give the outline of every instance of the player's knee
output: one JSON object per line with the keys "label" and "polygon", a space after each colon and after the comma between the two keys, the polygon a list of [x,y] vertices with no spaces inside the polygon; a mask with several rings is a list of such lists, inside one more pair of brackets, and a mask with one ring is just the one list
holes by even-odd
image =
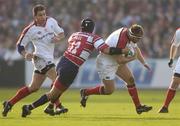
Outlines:
{"label": "player's knee", "polygon": [[34,87],[30,86],[29,89],[30,92],[37,92],[39,89],[39,87]]}
{"label": "player's knee", "polygon": [[135,82],[134,77],[130,77],[128,80],[128,84],[135,84]]}

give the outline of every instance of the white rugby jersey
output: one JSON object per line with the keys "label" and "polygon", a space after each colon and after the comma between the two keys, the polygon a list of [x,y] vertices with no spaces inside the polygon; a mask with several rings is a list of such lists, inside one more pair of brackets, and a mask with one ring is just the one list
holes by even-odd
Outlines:
{"label": "white rugby jersey", "polygon": [[124,28],[121,28],[117,30],[110,34],[108,38],[106,39],[105,43],[111,47],[117,47],[122,49],[126,47],[130,48],[134,48],[137,47],[137,44],[134,43],[130,41],[130,43],[127,35],[128,29],[123,27]]}
{"label": "white rugby jersey", "polygon": [[172,41],[173,42],[173,46],[174,45],[177,47],[179,47],[180,43],[180,29],[179,27],[176,31]]}
{"label": "white rugby jersey", "polygon": [[51,17],[47,17],[46,23],[44,27],[42,26],[37,26],[35,22],[33,22],[28,26],[24,29],[19,38],[17,43],[18,49],[19,51],[19,48],[23,48],[30,42],[32,42],[34,46],[35,49],[34,54],[39,57],[41,57],[45,59],[53,61],[52,60],[54,59],[53,55],[54,51],[54,45],[56,45],[52,42],[52,38],[56,35],[64,32],[64,30],[60,27],[55,19]]}

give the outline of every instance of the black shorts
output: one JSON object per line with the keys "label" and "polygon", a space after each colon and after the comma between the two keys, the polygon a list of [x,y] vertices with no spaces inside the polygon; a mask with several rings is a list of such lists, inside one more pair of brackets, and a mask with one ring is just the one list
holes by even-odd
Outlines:
{"label": "black shorts", "polygon": [[57,65],[56,71],[57,71],[58,76],[58,80],[64,85],[68,87],[72,84],[78,73],[79,69],[79,67],[65,57],[63,56],[60,60],[58,64]]}
{"label": "black shorts", "polygon": [[36,70],[34,72],[39,74],[43,74],[43,75],[47,73],[47,71],[51,69],[53,67],[55,67],[55,64],[48,64],[50,65],[46,65],[46,67],[41,70],[42,71]]}

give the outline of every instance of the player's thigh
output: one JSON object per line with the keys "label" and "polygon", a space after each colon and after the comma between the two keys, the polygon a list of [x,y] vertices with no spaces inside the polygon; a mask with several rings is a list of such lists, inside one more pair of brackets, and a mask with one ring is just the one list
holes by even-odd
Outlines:
{"label": "player's thigh", "polygon": [[35,89],[35,90],[40,88],[40,87],[43,83],[46,78],[46,75],[45,74],[41,74],[37,73],[34,72],[32,78],[31,84],[29,85],[30,89]]}
{"label": "player's thigh", "polygon": [[119,66],[117,71],[116,74],[116,75],[122,79],[128,84],[134,84],[134,78],[132,73],[128,67],[128,66],[124,64],[124,65]]}
{"label": "player's thigh", "polygon": [[176,76],[173,76],[171,81],[170,88],[175,89],[177,89],[180,83],[180,77]]}
{"label": "player's thigh", "polygon": [[[178,58],[178,60],[173,71],[175,74],[176,74],[180,74],[180,58]],[[175,76],[176,76],[177,75],[175,75]]]}
{"label": "player's thigh", "polygon": [[48,70],[46,74],[48,78],[49,78],[53,81],[55,81],[55,80],[57,76],[55,68],[56,67],[52,67],[52,68]]}

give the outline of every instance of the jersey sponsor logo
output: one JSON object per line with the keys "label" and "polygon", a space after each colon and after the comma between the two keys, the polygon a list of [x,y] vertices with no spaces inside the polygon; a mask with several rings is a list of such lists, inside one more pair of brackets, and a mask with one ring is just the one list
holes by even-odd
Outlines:
{"label": "jersey sponsor logo", "polygon": [[36,33],[40,35],[41,33],[41,31],[39,31]]}
{"label": "jersey sponsor logo", "polygon": [[44,38],[48,36],[52,36],[53,38],[54,34],[53,32],[48,32],[50,33],[46,33],[46,34],[42,36],[37,38],[37,40],[42,40]]}

